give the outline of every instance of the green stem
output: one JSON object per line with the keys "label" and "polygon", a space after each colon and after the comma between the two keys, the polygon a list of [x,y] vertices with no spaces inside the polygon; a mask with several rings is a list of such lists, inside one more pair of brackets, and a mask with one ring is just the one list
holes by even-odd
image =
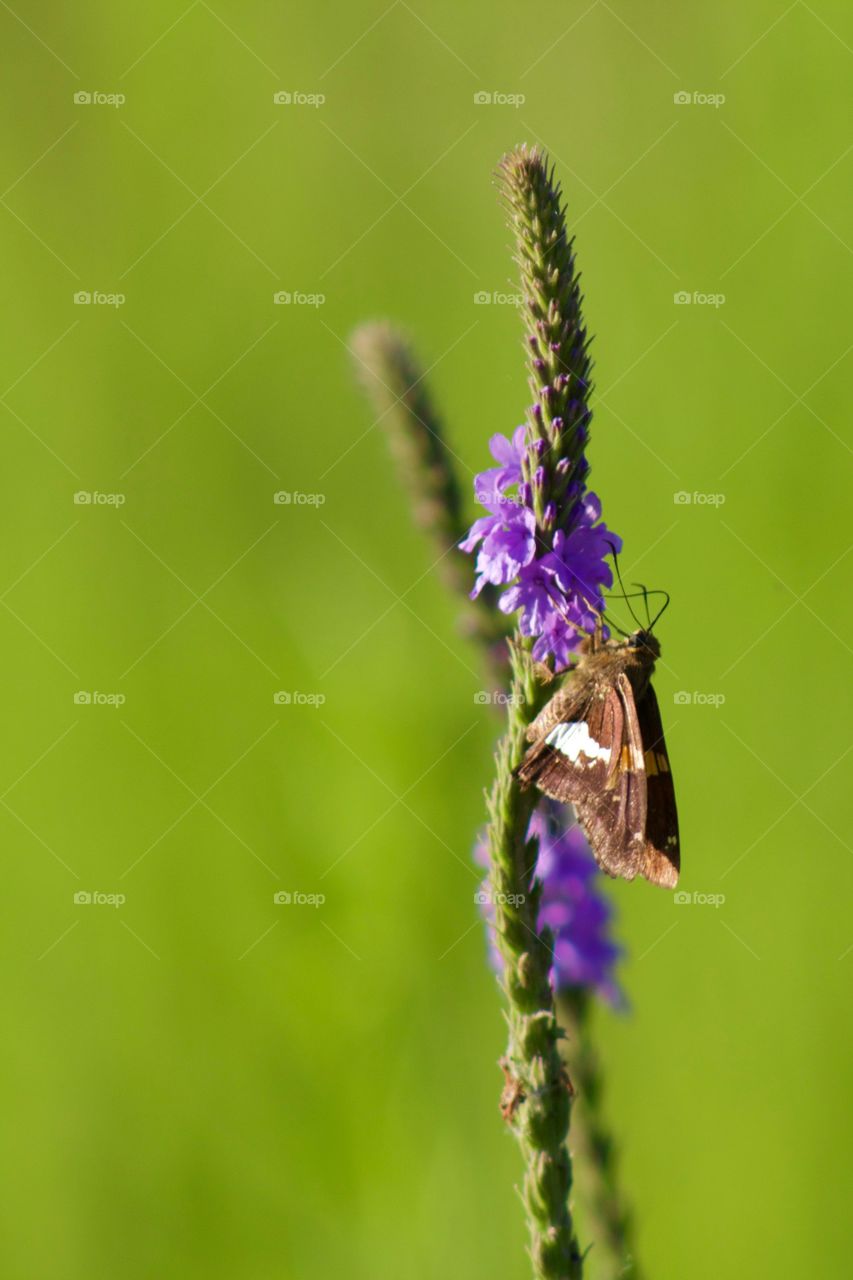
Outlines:
{"label": "green stem", "polygon": [[415,522],[430,537],[436,557],[436,568],[453,595],[462,602],[462,630],[484,648],[490,679],[496,688],[504,688],[507,674],[505,642],[510,625],[497,608],[497,589],[487,586],[475,601],[469,599],[471,568],[470,558],[458,550],[458,544],[469,530],[457,475],[457,461],[446,439],[443,426],[425,382],[425,374],[407,338],[388,322],[374,322],[359,327],[350,342],[364,388],[389,441],[401,481],[408,493]]}
{"label": "green stem", "polygon": [[[602,1280],[640,1280],[630,1250],[628,1214],[619,1193],[614,1147],[601,1110],[601,1074],[589,1031],[589,1000],[584,992],[562,993],[558,1016],[548,979],[552,956],[549,932],[538,933],[539,891],[532,877],[538,849],[526,836],[535,798],[521,793],[513,776],[526,748],[525,730],[543,701],[525,648],[514,648],[507,731],[497,750],[497,774],[490,798],[491,885],[498,942],[504,959],[509,1031],[502,1111],[519,1138],[526,1165],[523,1193],[530,1230],[535,1280],[579,1280],[583,1269],[571,1215],[572,1168],[567,1146],[572,1094],[565,1062],[577,1083],[578,1099],[572,1122],[573,1144],[583,1172],[583,1199]],[[533,403],[528,415],[530,438],[543,440],[543,482],[525,462],[525,480],[532,485],[539,532],[546,535],[546,502],[565,503],[566,492],[585,478],[584,446],[588,425],[591,369],[579,281],[560,191],[546,156],[536,148],[519,147],[504,158],[499,171],[525,297],[526,350]],[[353,337],[353,350],[378,419],[386,430],[417,521],[432,540],[444,581],[464,603],[466,630],[481,646],[495,687],[505,687],[507,623],[496,607],[497,590],[488,586],[474,603],[467,598],[471,566],[455,549],[467,530],[453,456],[424,382],[424,374],[403,334],[386,323],[364,325]]]}
{"label": "green stem", "polygon": [[558,1000],[558,1016],[567,1033],[563,1054],[576,1091],[572,1120],[572,1143],[576,1158],[585,1173],[580,1185],[584,1221],[595,1246],[596,1280],[642,1280],[634,1254],[630,1216],[619,1187],[617,1151],[603,1112],[603,1080],[600,1061],[590,1029],[590,997],[584,989],[562,991]]}
{"label": "green stem", "polygon": [[513,646],[511,697],[508,702],[508,729],[498,748],[496,778],[489,798],[491,885],[497,940],[504,962],[504,987],[508,1003],[509,1045],[503,1065],[507,1082],[503,1110],[520,1143],[526,1167],[522,1193],[528,1219],[535,1280],[580,1280],[583,1265],[570,1210],[572,1171],[567,1142],[571,1103],[571,1086],[560,1052],[561,1032],[548,975],[553,957],[551,932],[538,929],[540,890],[534,879],[537,843],[527,839],[527,828],[537,797],[521,791],[513,775],[526,749],[525,731],[541,701],[528,653]]}

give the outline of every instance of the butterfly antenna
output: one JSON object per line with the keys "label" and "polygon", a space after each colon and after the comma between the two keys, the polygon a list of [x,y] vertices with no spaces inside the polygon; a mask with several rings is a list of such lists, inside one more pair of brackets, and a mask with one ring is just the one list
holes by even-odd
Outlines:
{"label": "butterfly antenna", "polygon": [[655,592],[655,594],[663,594],[666,598],[664,603],[649,625],[648,630],[651,632],[658,621],[670,604],[671,598],[668,592],[662,590],[659,592]]}
{"label": "butterfly antenna", "polygon": [[[618,583],[621,590],[621,598],[625,600],[627,607],[632,619],[638,628],[643,629],[643,625],[641,621],[634,612],[630,602],[630,597],[626,592],[619,567],[618,556],[615,543],[609,542],[613,558],[614,566]],[[623,635],[627,634],[617,627]]]}
{"label": "butterfly antenna", "polygon": [[630,585],[637,587],[642,595],[647,618],[647,630],[651,630],[650,616],[651,618],[648,602],[648,598],[649,592],[647,588],[644,584],[637,583],[633,583]]}
{"label": "butterfly antenna", "polygon": [[[648,622],[647,629],[650,633],[658,620],[662,615],[670,603],[670,597],[669,593],[662,589],[658,589],[651,591],[641,584],[631,584],[638,587],[642,593],[646,610]],[[664,604],[652,620],[648,603],[648,597],[653,594],[662,595],[666,597]]]}

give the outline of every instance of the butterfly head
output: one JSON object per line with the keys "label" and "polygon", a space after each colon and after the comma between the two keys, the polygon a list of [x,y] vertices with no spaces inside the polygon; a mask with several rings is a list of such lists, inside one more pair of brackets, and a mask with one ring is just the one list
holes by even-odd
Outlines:
{"label": "butterfly head", "polygon": [[660,643],[650,630],[644,629],[639,629],[626,638],[624,643],[632,649],[640,651],[643,656],[655,661],[660,655]]}

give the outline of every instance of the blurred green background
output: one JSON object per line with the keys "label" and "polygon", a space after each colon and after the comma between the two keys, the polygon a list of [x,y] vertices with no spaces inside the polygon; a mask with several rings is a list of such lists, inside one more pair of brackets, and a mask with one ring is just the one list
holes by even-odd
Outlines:
{"label": "blurred green background", "polygon": [[[597,1016],[612,1119],[637,1220],[639,1259],[658,1279],[848,1273],[853,863],[848,837],[850,459],[843,388],[850,373],[850,11],[837,0],[676,8],[601,0],[545,5],[414,3],[288,7],[248,3],[59,6],[3,6],[3,581],[2,839],[6,850],[3,1273],[11,1277],[393,1278],[527,1276],[517,1153],[497,1114],[504,1027],[474,903],[470,843],[482,817],[496,723],[474,698],[483,681],[396,483],[383,436],[354,384],[346,340],[359,320],[391,315],[413,332],[467,473],[487,465],[487,436],[520,422],[527,398],[507,236],[490,176],[502,152],[523,139],[549,146],[570,205],[597,359],[592,481],[625,545],[624,576],[671,590],[658,683],[681,806],[685,893],[726,895],[723,905],[682,904],[644,884],[612,884],[631,1014]],[[275,892],[325,894],[322,906],[275,904]],[[76,893],[125,895],[122,905],[74,902]],[[276,506],[276,491],[323,498]],[[74,503],[77,492],[124,499]]]}

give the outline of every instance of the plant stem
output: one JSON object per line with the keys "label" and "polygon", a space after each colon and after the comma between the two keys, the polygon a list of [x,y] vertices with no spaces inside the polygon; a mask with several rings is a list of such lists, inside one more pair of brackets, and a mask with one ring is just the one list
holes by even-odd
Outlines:
{"label": "plant stem", "polygon": [[459,483],[455,456],[448,444],[442,424],[425,381],[425,374],[406,336],[389,322],[374,322],[361,326],[352,336],[351,344],[363,385],[390,443],[401,480],[408,493],[415,522],[430,537],[437,559],[437,567],[446,585],[463,604],[462,630],[484,648],[489,675],[496,688],[504,688],[507,676],[505,641],[510,625],[497,609],[497,589],[488,586],[475,601],[470,600],[470,559],[457,549],[468,530]]}
{"label": "plant stem", "polygon": [[508,1002],[509,1046],[503,1066],[507,1080],[503,1110],[520,1143],[526,1167],[522,1194],[528,1218],[535,1280],[580,1280],[583,1262],[576,1239],[569,1202],[572,1184],[571,1161],[566,1143],[571,1109],[571,1084],[560,1054],[561,1032],[548,975],[552,958],[551,932],[537,929],[540,891],[534,877],[538,843],[527,839],[527,830],[536,797],[521,792],[513,774],[526,749],[525,732],[541,700],[527,651],[513,646],[511,693],[506,734],[498,746],[496,778],[489,798],[491,883],[497,941],[504,960],[504,987]]}
{"label": "plant stem", "polygon": [[[503,1065],[506,1081],[501,1110],[519,1139],[525,1162],[523,1196],[528,1218],[535,1280],[580,1280],[583,1266],[570,1209],[572,1166],[567,1144],[573,1093],[566,1062],[579,1086],[572,1138],[584,1175],[584,1206],[597,1247],[598,1280],[640,1280],[630,1249],[628,1214],[619,1193],[614,1147],[601,1110],[601,1074],[589,1030],[589,997],[585,991],[561,992],[558,1012],[548,979],[553,956],[550,932],[538,930],[540,892],[533,875],[539,848],[526,834],[537,797],[520,792],[513,775],[526,749],[525,731],[543,702],[524,640],[511,645],[512,671],[507,730],[498,747],[496,778],[489,798],[491,885],[497,939],[504,961],[504,987],[508,1001],[509,1047]],[[580,491],[588,471],[584,452],[590,421],[591,364],[582,312],[582,295],[560,189],[545,153],[522,145],[504,157],[499,172],[525,298],[526,354],[533,402],[528,413],[529,439],[537,442],[538,476],[533,462],[524,464],[524,479],[533,489],[539,536],[550,539],[553,504],[571,516],[572,496]],[[506,686],[506,620],[497,608],[498,591],[488,585],[473,603],[467,596],[470,568],[455,549],[467,531],[455,462],[424,380],[424,373],[404,335],[388,323],[364,324],[353,337],[353,351],[378,420],[385,428],[417,522],[432,540],[444,581],[465,603],[465,629],[481,646],[494,687]]]}
{"label": "plant stem", "polygon": [[590,1030],[590,995],[583,989],[561,991],[558,1001],[558,1016],[567,1033],[563,1054],[576,1090],[572,1121],[573,1145],[577,1160],[583,1166],[584,1176],[581,1182],[581,1197],[584,1219],[595,1246],[592,1256],[596,1261],[596,1280],[642,1280],[634,1254],[630,1215],[625,1205],[618,1182],[617,1151],[603,1113],[603,1080],[600,1061]]}

